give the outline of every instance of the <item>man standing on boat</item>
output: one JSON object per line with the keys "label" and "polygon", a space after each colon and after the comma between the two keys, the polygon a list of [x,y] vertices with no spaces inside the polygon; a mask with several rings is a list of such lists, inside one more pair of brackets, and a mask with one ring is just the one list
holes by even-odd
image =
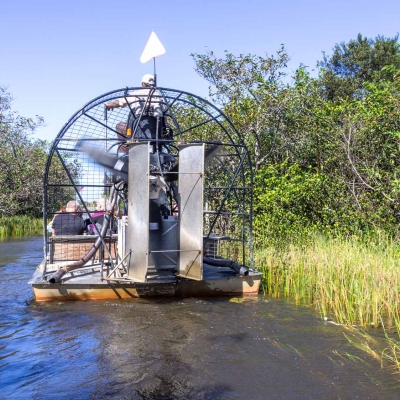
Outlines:
{"label": "man standing on boat", "polygon": [[54,218],[52,225],[52,235],[81,235],[85,231],[86,227],[85,223],[81,217],[77,215],[78,209],[78,205],[76,201],[69,201],[66,206],[66,212],[61,214],[57,214]]}
{"label": "man standing on boat", "polygon": [[[134,139],[164,139],[164,113],[166,109],[166,105],[162,94],[156,89],[154,76],[150,74],[145,74],[142,78],[141,84],[142,88],[131,92],[126,93],[125,97],[105,104],[106,109],[109,110],[116,108],[129,106],[131,111],[125,128],[128,137],[132,134]],[[118,123],[118,133],[121,133],[122,123]]]}

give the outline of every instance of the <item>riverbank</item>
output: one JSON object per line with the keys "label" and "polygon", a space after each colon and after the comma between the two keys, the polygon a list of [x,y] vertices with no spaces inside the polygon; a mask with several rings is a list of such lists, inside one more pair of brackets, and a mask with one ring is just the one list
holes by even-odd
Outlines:
{"label": "riverbank", "polygon": [[374,349],[369,345],[364,349],[374,352],[395,365],[400,372],[400,272],[399,267],[400,245],[384,235],[372,239],[348,238],[333,238],[315,237],[301,245],[289,244],[278,248],[272,246],[256,252],[256,265],[259,265],[263,273],[263,292],[274,297],[286,297],[292,299],[298,304],[312,306],[318,309],[323,319],[348,326],[355,326],[363,329],[375,327],[383,328],[389,346],[385,349]]}
{"label": "riverbank", "polygon": [[43,218],[34,218],[27,216],[11,216],[9,217],[0,217],[0,239],[12,236],[18,237],[39,234],[43,232]]}

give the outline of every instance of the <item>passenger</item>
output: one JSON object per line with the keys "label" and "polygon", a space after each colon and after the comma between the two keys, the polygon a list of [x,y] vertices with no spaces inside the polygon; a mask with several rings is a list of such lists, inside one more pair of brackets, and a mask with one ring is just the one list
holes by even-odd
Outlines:
{"label": "passenger", "polygon": [[[154,75],[147,74],[143,76],[141,84],[142,88],[128,93],[125,97],[105,104],[106,109],[109,110],[116,108],[129,106],[133,113],[128,120],[125,130],[130,129],[134,134],[134,139],[162,139],[164,134],[164,128],[165,124],[163,116],[166,109],[166,105],[163,97],[159,91],[154,86]],[[123,129],[122,124],[119,129]],[[136,120],[140,117],[140,121]]]}
{"label": "passenger", "polygon": [[52,233],[52,227],[54,220],[56,216],[57,215],[61,213],[65,213],[66,211],[66,206],[61,206],[60,210],[57,213],[56,211],[56,215],[53,217],[52,221],[49,222],[47,226],[47,231],[50,233]]}
{"label": "passenger", "polygon": [[[94,223],[89,225],[92,234],[99,234],[101,230],[104,223],[105,213],[107,210],[107,198],[102,198],[97,201],[96,209],[96,213],[91,215],[91,219]],[[117,232],[117,223],[113,215],[111,218],[110,225],[108,229],[106,234],[109,235]],[[95,225],[97,230],[94,228],[93,224]]]}
{"label": "passenger", "polygon": [[66,213],[57,214],[54,218],[52,225],[52,235],[80,235],[85,232],[86,224],[80,216],[76,215],[78,211],[79,207],[76,201],[69,201],[66,206]]}

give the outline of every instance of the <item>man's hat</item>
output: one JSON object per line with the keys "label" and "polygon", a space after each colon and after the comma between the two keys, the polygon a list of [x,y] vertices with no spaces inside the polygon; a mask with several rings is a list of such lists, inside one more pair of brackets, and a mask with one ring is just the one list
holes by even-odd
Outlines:
{"label": "man's hat", "polygon": [[142,81],[140,82],[147,84],[154,85],[155,81],[154,80],[154,76],[150,74],[146,74],[142,77]]}

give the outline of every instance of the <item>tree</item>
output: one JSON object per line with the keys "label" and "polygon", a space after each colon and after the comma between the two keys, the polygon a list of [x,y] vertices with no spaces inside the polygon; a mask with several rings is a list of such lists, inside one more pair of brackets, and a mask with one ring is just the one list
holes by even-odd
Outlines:
{"label": "tree", "polygon": [[257,98],[253,92],[261,86],[270,85],[276,85],[286,73],[282,70],[286,68],[289,57],[283,45],[282,45],[275,56],[271,56],[263,57],[249,54],[236,56],[225,50],[225,58],[217,58],[212,50],[203,55],[197,53],[191,54],[196,64],[196,72],[208,81],[211,85],[209,89],[211,97],[223,104],[239,100],[250,95],[254,98]]}
{"label": "tree", "polygon": [[[352,95],[330,101],[323,89],[326,82],[324,73],[317,79],[312,78],[303,66],[298,67],[291,84],[281,82],[286,58],[283,52],[280,57],[234,56],[228,53],[224,59],[218,59],[211,52],[203,56],[195,55],[198,72],[213,85],[210,94],[221,103],[225,112],[244,136],[251,153],[257,174],[255,183],[256,203],[256,227],[266,227],[262,232],[281,237],[286,233],[290,235],[301,231],[318,230],[357,234],[368,229],[378,227],[395,232],[400,221],[400,186],[398,178],[400,174],[399,129],[400,68],[393,64],[385,65],[386,61],[397,64],[397,56],[374,64],[375,71],[348,75],[358,87],[352,91]],[[376,60],[380,54],[378,44],[374,44]],[[285,226],[284,221],[285,215],[291,217]]]}
{"label": "tree", "polygon": [[320,75],[321,84],[327,100],[334,100],[342,98],[347,98],[351,99],[362,94],[365,82],[393,81],[394,77],[390,70],[383,68],[386,66],[391,66],[398,70],[400,67],[400,47],[398,41],[398,34],[393,38],[386,38],[383,36],[378,36],[374,39],[369,39],[359,34],[355,40],[351,40],[347,43],[343,42],[334,46],[332,55],[328,56],[323,52],[324,56],[322,61],[318,63],[321,68]]}
{"label": "tree", "polygon": [[282,81],[289,58],[283,46],[277,52],[276,56],[269,56],[263,57],[249,54],[236,56],[226,51],[224,58],[217,58],[212,51],[203,55],[197,54],[191,54],[196,64],[196,71],[211,84],[210,89],[210,96],[222,106],[225,112],[240,132],[244,135],[245,141],[250,150],[256,170],[268,157],[281,123],[282,102],[280,98],[284,85]]}
{"label": "tree", "polygon": [[[34,139],[30,137],[43,122],[41,116],[34,119],[23,117],[11,109],[12,97],[4,87],[0,87],[0,216],[21,215],[27,215],[35,217],[41,217],[43,208],[43,179],[50,145],[47,141]],[[48,201],[48,208],[57,210],[73,197],[74,189],[70,187],[53,187],[48,189],[55,193]],[[68,180],[68,175],[59,159],[55,159],[51,164],[49,172],[49,182],[63,182]],[[81,171],[80,166],[70,152],[63,156],[63,162],[71,176],[78,177]]]}
{"label": "tree", "polygon": [[39,117],[35,119],[27,118],[20,116],[16,111],[12,111],[11,107],[12,97],[4,87],[0,87],[0,215],[5,215],[26,214],[34,216],[40,216],[42,209],[42,189],[43,185],[42,180],[46,156],[46,142],[40,140],[32,141],[29,136],[34,133],[37,128],[43,124],[43,119]]}

